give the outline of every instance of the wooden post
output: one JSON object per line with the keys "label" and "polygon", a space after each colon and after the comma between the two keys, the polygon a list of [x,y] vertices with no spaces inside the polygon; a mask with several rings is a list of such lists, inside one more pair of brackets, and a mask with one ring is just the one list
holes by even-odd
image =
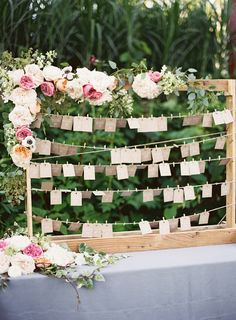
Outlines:
{"label": "wooden post", "polygon": [[226,219],[227,227],[235,227],[235,199],[236,195],[235,190],[236,171],[235,164],[235,158],[236,154],[235,150],[236,146],[235,145],[236,123],[236,80],[228,80],[228,94],[229,94],[226,98],[226,104],[228,109],[231,110],[234,120],[234,122],[227,125],[226,131],[229,136],[227,138],[227,145],[226,156],[230,158],[232,157],[226,167],[226,181],[233,181],[229,186],[229,192],[226,198],[226,205],[230,205],[226,209]]}
{"label": "wooden post", "polygon": [[32,202],[31,185],[31,177],[30,179],[29,165],[26,170],[26,195],[27,199],[26,204],[27,224],[28,232],[29,237],[32,238],[33,236],[33,228],[32,211]]}

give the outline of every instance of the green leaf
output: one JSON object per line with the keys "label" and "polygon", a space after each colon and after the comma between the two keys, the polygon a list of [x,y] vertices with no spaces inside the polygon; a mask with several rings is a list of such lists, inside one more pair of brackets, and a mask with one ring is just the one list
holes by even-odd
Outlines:
{"label": "green leaf", "polygon": [[196,73],[197,71],[197,70],[193,68],[190,68],[189,67],[188,72],[192,73]]}
{"label": "green leaf", "polygon": [[188,100],[192,101],[193,100],[196,98],[196,94],[192,92],[192,94],[191,92],[188,96]]}
{"label": "green leaf", "polygon": [[117,64],[114,62],[110,60],[108,62],[110,67],[113,69],[117,69]]}
{"label": "green leaf", "polygon": [[103,275],[99,273],[97,273],[94,278],[96,281],[103,282],[105,281],[105,279]]}

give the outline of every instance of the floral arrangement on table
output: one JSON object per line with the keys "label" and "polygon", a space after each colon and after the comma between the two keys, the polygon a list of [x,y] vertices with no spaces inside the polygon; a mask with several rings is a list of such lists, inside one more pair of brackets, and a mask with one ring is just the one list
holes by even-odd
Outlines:
{"label": "floral arrangement on table", "polygon": [[50,242],[45,236],[35,236],[32,240],[20,230],[0,240],[0,287],[3,288],[7,286],[7,282],[12,278],[19,277],[23,275],[28,275],[36,272],[65,280],[71,284],[77,289],[83,287],[92,288],[94,281],[106,281],[100,271],[100,269],[110,264],[113,264],[125,256],[115,256],[96,251],[82,243],[79,248],[79,253],[72,252],[67,247],[63,247]]}

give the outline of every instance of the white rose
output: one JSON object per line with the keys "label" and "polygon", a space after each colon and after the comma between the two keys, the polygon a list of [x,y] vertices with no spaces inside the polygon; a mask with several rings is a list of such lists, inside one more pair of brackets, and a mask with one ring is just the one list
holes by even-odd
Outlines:
{"label": "white rose", "polygon": [[24,70],[22,69],[16,69],[18,70],[8,71],[8,75],[15,85],[19,85],[21,77],[24,75]]}
{"label": "white rose", "polygon": [[84,254],[80,253],[79,253],[77,254],[76,255],[75,260],[75,264],[79,266],[86,264],[87,264],[85,258],[84,259]]}
{"label": "white rose", "polygon": [[31,256],[25,255],[21,253],[18,253],[12,257],[11,260],[11,265],[15,267],[15,266],[19,267],[22,271],[22,274],[25,275],[33,273],[33,272],[35,269],[35,265],[34,260]]}
{"label": "white rose", "polygon": [[77,75],[79,78],[79,80],[83,86],[84,85],[90,83],[91,73],[92,72],[88,69],[84,67],[85,68],[79,68],[76,70],[77,74]]}
{"label": "white rose", "polygon": [[20,235],[15,235],[10,238],[6,239],[7,244],[17,251],[23,250],[31,243],[30,239],[26,236]]}
{"label": "white rose", "polygon": [[29,109],[23,106],[17,106],[10,112],[9,116],[9,120],[13,125],[15,128],[19,126],[25,125],[29,125],[34,121],[35,117],[30,113]]}
{"label": "white rose", "polygon": [[53,66],[45,66],[43,70],[43,74],[46,80],[49,81],[56,81],[60,79],[61,77],[62,79],[63,74],[61,69],[57,67]]}
{"label": "white rose", "polygon": [[44,81],[44,75],[42,71],[38,65],[34,64],[30,64],[25,66],[25,70],[26,74],[31,76],[36,87],[40,86]]}
{"label": "white rose", "polygon": [[22,275],[22,270],[19,266],[15,265],[14,266],[10,266],[8,270],[8,276],[14,278],[14,277],[18,277]]}
{"label": "white rose", "polygon": [[73,79],[75,80],[69,81],[67,82],[65,87],[65,91],[72,99],[76,100],[80,99],[83,95],[83,89],[81,84],[78,79]]}
{"label": "white rose", "polygon": [[112,101],[112,93],[110,91],[106,90],[102,95],[101,98],[94,100],[89,100],[90,104],[93,105],[98,106],[103,104],[103,103]]}
{"label": "white rose", "polygon": [[8,270],[10,265],[11,257],[7,255],[3,252],[0,252],[0,274],[6,273]]}
{"label": "white rose", "polygon": [[35,104],[37,101],[37,94],[35,90],[33,89],[26,90],[22,88],[18,87],[14,89],[13,90],[9,98],[15,105],[28,106],[32,105],[30,104]]}
{"label": "white rose", "polygon": [[92,84],[95,90],[101,92],[105,92],[112,83],[115,80],[103,72],[98,71],[94,70],[91,73],[90,80],[90,84]]}
{"label": "white rose", "polygon": [[58,245],[52,244],[52,246],[45,252],[44,257],[49,260],[52,264],[56,264],[56,265],[64,267],[74,262],[74,258],[75,254],[74,253],[67,250]]}
{"label": "white rose", "polygon": [[151,80],[148,74],[149,73],[143,73],[136,76],[135,77],[132,86],[133,89],[136,94],[142,98],[152,99],[155,98],[160,95],[162,91],[161,90],[156,83]]}

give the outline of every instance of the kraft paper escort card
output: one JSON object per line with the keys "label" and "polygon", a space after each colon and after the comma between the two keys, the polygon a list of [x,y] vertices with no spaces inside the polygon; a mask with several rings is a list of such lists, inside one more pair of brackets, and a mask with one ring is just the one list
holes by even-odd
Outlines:
{"label": "kraft paper escort card", "polygon": [[62,165],[60,164],[53,164],[51,165],[52,171],[52,176],[61,176],[62,174]]}
{"label": "kraft paper escort card", "polygon": [[211,198],[212,196],[212,185],[210,184],[204,184],[202,187],[202,198]]}
{"label": "kraft paper escort card", "polygon": [[117,179],[119,180],[128,179],[129,177],[128,173],[128,169],[126,165],[118,165],[116,169],[117,169]]}
{"label": "kraft paper escort card", "polygon": [[200,154],[200,151],[199,142],[194,142],[190,144],[189,145],[189,155],[191,156],[195,156]]}
{"label": "kraft paper escort card", "polygon": [[144,190],[143,193],[143,202],[147,202],[155,200],[154,199],[153,190],[151,189],[146,189],[148,190]]}
{"label": "kraft paper escort card", "polygon": [[93,237],[95,238],[100,237],[98,238],[102,237],[102,224],[98,223],[94,223],[96,224],[93,224]]}
{"label": "kraft paper escort card", "polygon": [[124,197],[130,197],[133,193],[134,192],[127,190],[129,191],[125,191],[121,193],[121,196]]}
{"label": "kraft paper escort card", "polygon": [[184,195],[185,201],[192,200],[194,200],[196,198],[194,190],[194,187],[192,186],[185,186],[184,189]]}
{"label": "kraft paper escort card", "polygon": [[60,145],[60,143],[52,142],[51,145],[51,154],[60,155],[60,151],[59,151],[61,143]]}
{"label": "kraft paper escort card", "polygon": [[158,131],[163,132],[163,131],[167,131],[168,130],[168,126],[167,119],[166,117],[158,117],[157,119],[157,123]]}
{"label": "kraft paper escort card", "polygon": [[153,163],[163,162],[163,157],[161,148],[155,148],[151,150],[152,155],[152,159]]}
{"label": "kraft paper escort card", "polygon": [[213,122],[213,118],[211,113],[207,113],[203,115],[202,127],[208,127],[206,128],[211,127],[212,127]]}
{"label": "kraft paper escort card", "polygon": [[130,129],[138,129],[140,127],[139,120],[138,118],[129,118],[128,120],[127,118],[128,124]]}
{"label": "kraft paper escort card", "polygon": [[50,204],[53,205],[58,205],[62,204],[62,194],[61,190],[52,190],[50,193]]}
{"label": "kraft paper escort card", "polygon": [[184,161],[180,163],[180,170],[181,176],[189,176],[190,174],[189,161]]}
{"label": "kraft paper escort card", "polygon": [[215,125],[218,125],[226,123],[224,122],[224,118],[221,111],[217,111],[213,112],[213,117]]}
{"label": "kraft paper escort card", "polygon": [[82,232],[81,237],[92,238],[93,236],[93,224],[88,223],[84,223],[82,228]]}
{"label": "kraft paper escort card", "polygon": [[89,190],[85,191],[82,191],[82,198],[85,199],[90,199],[92,195],[92,191],[87,191]]}
{"label": "kraft paper escort card", "polygon": [[105,128],[105,123],[106,119],[104,118],[96,118],[94,121],[94,130],[104,130]]}
{"label": "kraft paper escort card", "polygon": [[80,222],[78,221],[79,222],[74,222],[70,223],[70,226],[68,227],[68,231],[77,232],[78,232],[81,226]]}
{"label": "kraft paper escort card", "polygon": [[113,237],[113,228],[112,224],[108,223],[104,224],[103,223],[101,227],[102,231],[102,238],[109,238]]}
{"label": "kraft paper escort card", "polygon": [[184,201],[184,193],[183,189],[178,188],[180,189],[175,189],[174,192],[174,197],[173,202],[176,203],[183,203]]}
{"label": "kraft paper escort card", "polygon": [[170,225],[168,220],[163,220],[159,221],[159,234],[164,234],[162,235],[166,234],[169,234],[170,232]]}
{"label": "kraft paper escort card", "polygon": [[139,227],[141,231],[142,235],[148,234],[153,232],[152,231],[150,225],[148,221],[142,221],[140,222],[139,223]]}
{"label": "kraft paper escort card", "polygon": [[161,148],[163,159],[164,161],[168,161],[169,159],[171,148],[169,147],[163,147]]}
{"label": "kraft paper escort card", "polygon": [[41,155],[50,155],[51,153],[51,141],[47,140],[37,140],[37,152]]}
{"label": "kraft paper escort card", "polygon": [[208,224],[209,220],[209,212],[205,211],[201,213],[200,212],[199,222],[197,223],[202,224]]}
{"label": "kraft paper escort card", "polygon": [[61,125],[63,116],[61,115],[56,115],[52,114],[51,116],[50,114],[50,127],[57,128],[61,128]]}
{"label": "kraft paper escort card", "polygon": [[221,137],[217,137],[215,145],[215,149],[218,150],[223,150],[225,146],[226,141],[226,137],[224,136],[219,136]]}
{"label": "kraft paper escort card", "polygon": [[41,230],[43,234],[50,233],[54,232],[53,231],[53,223],[52,219],[42,219],[41,222]]}
{"label": "kraft paper escort card", "polygon": [[126,128],[127,122],[127,120],[122,118],[118,118],[116,121],[116,127],[119,128]]}
{"label": "kraft paper escort card", "polygon": [[33,220],[37,223],[42,223],[40,222],[44,219],[40,216],[37,216],[33,215]]}
{"label": "kraft paper escort card", "polygon": [[53,182],[49,181],[42,181],[41,184],[41,189],[44,191],[49,191],[53,190]]}
{"label": "kraft paper escort card", "polygon": [[114,164],[120,164],[122,163],[121,158],[121,149],[117,149],[119,148],[111,150],[111,163]]}
{"label": "kraft paper escort card", "polygon": [[59,148],[59,155],[63,155],[63,156],[68,154],[68,150],[69,146],[65,144],[60,143]]}
{"label": "kraft paper escort card", "polygon": [[71,177],[75,176],[75,172],[73,164],[64,164],[62,165],[63,169],[63,173],[64,177]]}
{"label": "kraft paper escort card", "polygon": [[153,195],[155,196],[159,196],[162,192],[162,190],[158,189],[153,189]]}
{"label": "kraft paper escort card", "polygon": [[196,175],[200,174],[200,170],[199,163],[198,161],[190,161],[189,163],[189,167],[190,175]]}
{"label": "kraft paper escort card", "polygon": [[71,191],[71,203],[70,201],[71,206],[82,206],[82,192],[80,191]]}
{"label": "kraft paper escort card", "polygon": [[227,165],[229,163],[230,159],[231,158],[227,158],[225,159],[221,159],[219,163],[219,165]]}
{"label": "kraft paper escort card", "polygon": [[163,190],[163,194],[164,202],[172,202],[174,199],[174,189],[172,188],[166,188]]}
{"label": "kraft paper escort card", "polygon": [[91,117],[87,117],[77,116],[73,118],[73,131],[88,132],[92,132],[93,130],[93,119]]}
{"label": "kraft paper escort card", "polygon": [[61,228],[62,222],[58,220],[53,220],[53,231],[58,232],[59,232]]}
{"label": "kraft paper escort card", "polygon": [[160,175],[163,176],[171,176],[171,172],[169,163],[163,163],[165,162],[159,164]]}
{"label": "kraft paper escort card", "polygon": [[178,230],[178,219],[174,218],[168,220],[169,222],[170,228],[170,232],[174,232]]}
{"label": "kraft paper escort card", "polygon": [[77,164],[79,165],[74,165],[75,175],[78,176],[83,176],[83,174],[84,166],[82,165]]}
{"label": "kraft paper escort card", "polygon": [[229,109],[225,109],[222,113],[224,119],[224,123],[227,124],[234,122],[234,121],[231,111]]}
{"label": "kraft paper escort card", "polygon": [[158,164],[149,164],[148,167],[148,178],[154,178],[158,177]]}
{"label": "kraft paper escort card", "polygon": [[194,214],[189,216],[190,218],[190,222],[198,222],[199,220],[199,214],[194,213]]}
{"label": "kraft paper escort card", "polygon": [[145,162],[153,160],[152,159],[151,149],[149,148],[145,148],[141,149],[141,162]]}
{"label": "kraft paper escort card", "polygon": [[95,173],[104,173],[105,169],[105,167],[100,165],[96,165],[95,168]]}
{"label": "kraft paper escort card", "polygon": [[228,195],[229,191],[229,187],[230,185],[225,182],[226,183],[222,183],[221,186],[221,196],[225,196]]}
{"label": "kraft paper escort card", "polygon": [[184,216],[180,218],[180,230],[183,231],[191,230],[191,224],[190,217],[188,216]]}
{"label": "kraft paper escort card", "polygon": [[202,123],[202,116],[200,115],[191,115],[193,116],[188,116],[184,118],[182,126],[185,126],[198,125]]}
{"label": "kraft paper escort card", "polygon": [[74,117],[66,115],[65,114],[62,118],[61,127],[61,129],[66,130],[72,130],[73,123],[73,119]]}
{"label": "kraft paper escort card", "polygon": [[68,147],[67,154],[70,155],[76,155],[78,152],[78,147],[73,145],[68,145]]}
{"label": "kraft paper escort card", "polygon": [[31,179],[35,178],[36,179],[40,178],[40,165],[37,163],[30,163],[29,174]]}
{"label": "kraft paper escort card", "polygon": [[105,175],[108,176],[115,176],[116,174],[116,166],[106,166],[105,169]]}
{"label": "kraft paper escort card", "polygon": [[102,203],[112,203],[113,199],[113,191],[105,191],[103,196],[102,197]]}
{"label": "kraft paper escort card", "polygon": [[134,177],[136,173],[137,169],[137,166],[133,165],[129,165],[128,168],[128,173],[129,177]]}
{"label": "kraft paper escort card", "polygon": [[189,144],[183,144],[180,148],[181,153],[181,157],[184,158],[189,156],[190,155],[190,151]]}
{"label": "kraft paper escort card", "polygon": [[114,118],[106,118],[105,123],[105,131],[108,132],[115,132],[116,130],[116,119]]}
{"label": "kraft paper escort card", "polygon": [[90,165],[88,166],[84,166],[84,180],[95,180],[95,167]]}
{"label": "kraft paper escort card", "polygon": [[38,113],[36,116],[35,120],[34,121],[31,125],[31,128],[40,128],[43,121],[43,117],[41,113]]}
{"label": "kraft paper escort card", "polygon": [[51,164],[50,163],[46,163],[46,162],[44,163],[40,163],[40,178],[51,178],[52,176]]}
{"label": "kraft paper escort card", "polygon": [[151,229],[157,229],[159,226],[159,221],[154,220],[150,222],[149,222]]}
{"label": "kraft paper escort card", "polygon": [[205,173],[206,163],[204,160],[199,160],[201,161],[198,161],[200,171],[200,175],[201,174]]}

